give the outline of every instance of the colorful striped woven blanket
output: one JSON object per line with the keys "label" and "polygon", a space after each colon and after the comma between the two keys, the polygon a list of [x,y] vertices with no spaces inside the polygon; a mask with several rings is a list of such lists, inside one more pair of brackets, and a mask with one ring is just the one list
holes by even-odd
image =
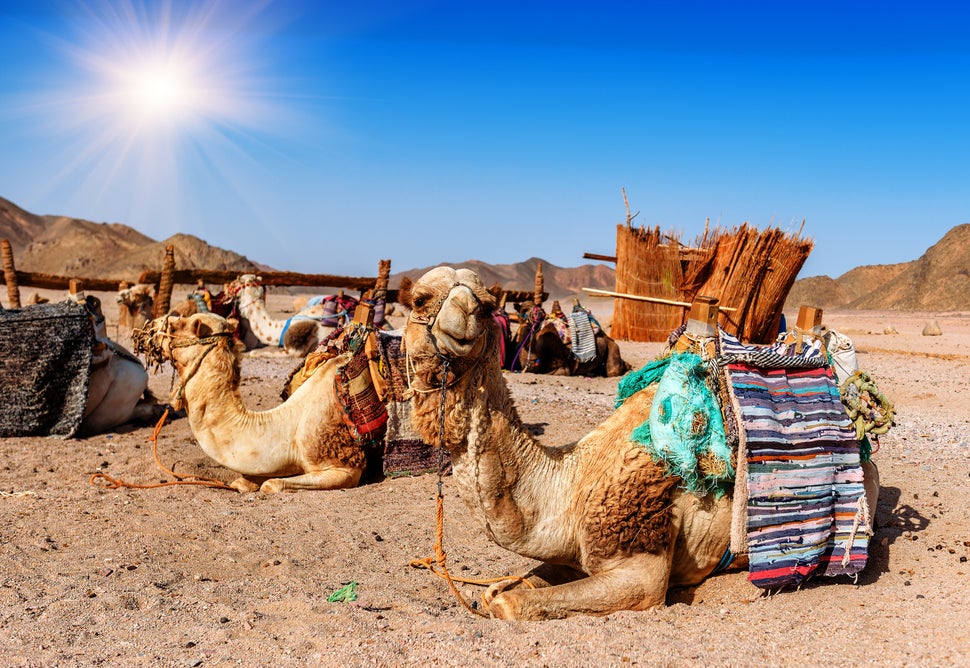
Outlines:
{"label": "colorful striped woven blanket", "polygon": [[798,585],[812,575],[832,576],[858,573],[866,565],[868,540],[871,530],[857,440],[839,396],[837,382],[824,354],[810,350],[796,362],[782,350],[752,348],[746,353],[736,339],[722,332],[722,353],[726,361],[731,387],[739,408],[747,457],[747,539],[750,563],[749,580],[762,589]]}

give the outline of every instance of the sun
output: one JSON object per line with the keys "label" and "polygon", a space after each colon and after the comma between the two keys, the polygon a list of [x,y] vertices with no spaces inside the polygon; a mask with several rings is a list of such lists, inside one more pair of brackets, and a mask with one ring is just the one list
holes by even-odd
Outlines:
{"label": "sun", "polygon": [[133,68],[125,77],[126,85],[125,95],[131,112],[143,119],[161,119],[176,120],[178,117],[192,112],[195,85],[184,69],[170,63],[147,63]]}
{"label": "sun", "polygon": [[99,202],[109,202],[129,220],[171,231],[179,229],[186,212],[218,192],[238,197],[248,193],[248,169],[260,167],[253,157],[267,150],[267,137],[292,136],[303,117],[288,89],[288,74],[277,65],[277,57],[289,52],[276,48],[275,33],[289,15],[269,0],[81,0],[40,42],[50,50],[50,65],[38,69],[38,90],[26,93],[17,108],[36,129],[38,139],[57,150],[45,187]]}

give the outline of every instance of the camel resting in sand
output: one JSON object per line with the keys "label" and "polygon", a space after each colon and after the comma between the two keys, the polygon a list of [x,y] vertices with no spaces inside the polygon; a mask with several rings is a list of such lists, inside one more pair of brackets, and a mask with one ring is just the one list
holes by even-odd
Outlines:
{"label": "camel resting in sand", "polygon": [[128,337],[132,331],[140,329],[147,322],[153,319],[154,313],[155,286],[150,284],[137,284],[120,289],[116,297],[116,302],[118,306],[118,321],[119,337],[122,329]]}
{"label": "camel resting in sand", "polygon": [[226,286],[225,293],[235,300],[236,307],[241,318],[245,319],[251,332],[265,345],[279,348],[288,355],[303,357],[329,335],[336,328],[323,324],[324,311],[322,306],[311,307],[286,320],[273,318],[267,309],[265,299],[265,289],[259,277],[252,274],[245,274]]}
{"label": "camel resting in sand", "polygon": [[142,362],[124,347],[107,337],[106,322],[99,299],[89,295],[84,300],[92,317],[95,337],[95,345],[91,365],[86,405],[78,431],[78,435],[90,435],[108,431],[128,422],[148,422],[159,417],[162,408],[148,389],[148,374]]}
{"label": "camel resting in sand", "polygon": [[[514,579],[490,586],[485,597],[491,615],[498,618],[536,620],[564,617],[574,613],[607,614],[620,610],[640,610],[665,604],[668,587],[696,584],[713,572],[731,544],[732,495],[696,494],[680,489],[678,479],[631,437],[631,432],[648,417],[657,386],[649,386],[632,395],[607,420],[577,442],[560,448],[546,447],[536,441],[521,422],[500,370],[496,329],[491,316],[495,301],[472,271],[441,266],[430,271],[400,295],[400,301],[412,309],[402,335],[412,370],[413,422],[428,443],[445,445],[451,455],[454,478],[461,496],[487,537],[510,551],[543,562],[527,577],[533,589]],[[870,465],[866,482],[870,505],[874,509],[878,482]],[[442,391],[445,395],[443,435],[441,431]]]}
{"label": "camel resting in sand", "polygon": [[188,317],[170,317],[155,319],[138,337],[138,350],[154,361],[171,360],[180,379],[170,401],[176,409],[185,408],[193,434],[204,452],[222,466],[242,475],[230,485],[241,491],[279,492],[287,490],[344,488],[357,486],[365,466],[365,453],[344,421],[344,414],[334,391],[336,370],[346,359],[344,355],[331,359],[317,369],[287,401],[271,409],[259,412],[248,410],[243,403],[239,390],[242,345],[233,339],[234,322],[212,313],[198,313]]}

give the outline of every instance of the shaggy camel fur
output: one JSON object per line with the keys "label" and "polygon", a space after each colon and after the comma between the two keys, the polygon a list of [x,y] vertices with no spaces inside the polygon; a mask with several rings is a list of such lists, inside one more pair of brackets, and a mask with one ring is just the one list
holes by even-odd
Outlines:
{"label": "shaggy camel fur", "polygon": [[451,453],[454,476],[461,496],[490,539],[513,552],[544,562],[528,578],[536,589],[511,580],[490,586],[485,597],[493,618],[536,620],[562,617],[575,613],[607,614],[622,609],[640,610],[664,604],[668,587],[697,584],[712,572],[730,544],[731,496],[701,497],[678,489],[678,478],[667,476],[664,468],[628,436],[649,414],[655,388],[650,386],[629,398],[610,418],[576,443],[558,449],[541,446],[523,426],[504,382],[496,353],[497,336],[490,314],[496,303],[472,271],[441,266],[428,272],[399,298],[412,310],[403,332],[404,344],[412,367],[413,420],[427,443],[440,443],[441,382],[447,385],[443,444]]}
{"label": "shaggy camel fur", "polygon": [[322,307],[311,307],[311,310],[299,313],[289,320],[272,319],[265,305],[265,289],[260,283],[259,277],[246,273],[227,286],[226,292],[235,296],[239,315],[247,320],[249,328],[257,339],[269,346],[281,348],[287,355],[304,356],[331,333],[334,328],[323,325],[320,321],[323,315]]}
{"label": "shaggy camel fur", "polygon": [[336,368],[346,362],[345,356],[338,356],[323,365],[283,404],[262,412],[247,411],[239,393],[241,346],[232,338],[234,323],[212,313],[199,313],[185,318],[172,317],[156,319],[139,338],[139,349],[148,356],[172,361],[180,380],[171,400],[175,408],[185,407],[193,434],[206,454],[222,465],[242,475],[230,485],[241,491],[279,492],[289,490],[330,489],[357,486],[365,466],[365,454],[344,422],[343,411],[334,392]]}
{"label": "shaggy camel fur", "polygon": [[92,295],[83,299],[92,315],[95,337],[95,346],[92,358],[86,405],[78,431],[79,435],[91,435],[108,431],[128,422],[148,422],[158,418],[161,408],[156,399],[148,389],[148,374],[142,362],[125,348],[108,338],[100,300]]}

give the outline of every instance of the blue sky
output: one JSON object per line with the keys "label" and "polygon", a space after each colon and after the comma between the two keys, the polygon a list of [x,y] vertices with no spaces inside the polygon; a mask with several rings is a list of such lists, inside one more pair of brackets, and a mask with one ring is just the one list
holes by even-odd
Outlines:
{"label": "blue sky", "polygon": [[839,275],[858,265],[912,261],[956,225],[970,222],[970,11],[953,2],[504,2],[248,2],[6,2],[0,20],[0,194],[29,211],[127,224],[158,240],[187,232],[281,270],[374,276],[379,258],[392,258],[392,271],[471,259],[510,264],[538,255],[559,266],[583,265],[583,252],[613,254],[625,187],[638,224],[671,229],[690,241],[706,224],[772,226],[810,236],[817,244],[800,275]]}

